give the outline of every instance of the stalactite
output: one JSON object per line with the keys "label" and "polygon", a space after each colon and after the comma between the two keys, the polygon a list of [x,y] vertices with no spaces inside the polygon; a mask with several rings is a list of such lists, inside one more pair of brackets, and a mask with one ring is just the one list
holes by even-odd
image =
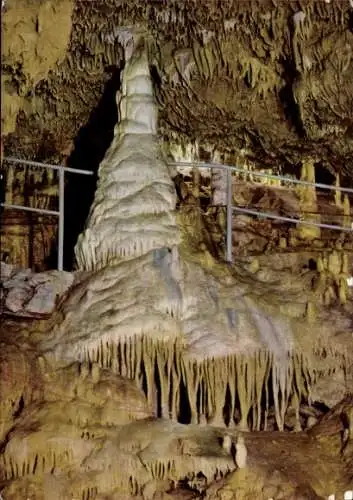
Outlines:
{"label": "stalactite", "polygon": [[212,383],[213,401],[212,416],[210,421],[213,425],[220,426],[224,425],[223,410],[224,405],[225,401],[226,391],[226,384],[227,372],[224,366],[226,359],[212,359],[211,363],[208,367],[212,374],[211,377]]}
{"label": "stalactite", "polygon": [[252,396],[251,392],[252,388],[249,384],[247,378],[249,377],[247,372],[249,368],[247,364],[247,360],[243,356],[239,356],[236,360],[237,382],[237,388],[240,406],[240,417],[239,428],[243,430],[248,430],[248,416],[250,408],[249,400]]}
{"label": "stalactite", "polygon": [[256,354],[255,363],[255,385],[256,411],[253,426],[256,430],[260,430],[261,426],[262,414],[262,398],[264,385],[266,386],[268,383],[268,379],[269,371],[268,367],[269,363],[269,356],[267,352],[260,351]]}
{"label": "stalactite", "polygon": [[229,423],[229,427],[233,427],[235,423],[234,420],[236,400],[237,388],[237,381],[236,376],[235,361],[233,357],[229,355],[228,360],[228,370],[229,376],[228,381],[228,385],[230,393],[230,403],[229,416],[230,418]]}
{"label": "stalactite", "polygon": [[349,198],[347,194],[345,194],[344,197],[343,202],[343,206],[344,220],[343,222],[345,227],[351,227],[352,222],[351,221],[351,217],[350,202]]}
{"label": "stalactite", "polygon": [[[299,188],[300,204],[303,215],[306,221],[320,222],[320,215],[317,214],[318,211],[316,191],[314,186],[304,186]],[[306,225],[299,225],[298,230],[300,238],[310,240],[315,239],[319,239],[321,234],[320,228],[315,226],[311,226],[304,224]],[[313,159],[310,159],[303,162],[302,166],[301,179],[311,183],[315,183],[315,167]],[[312,213],[308,216],[306,214],[306,212]]]}
{"label": "stalactite", "polygon": [[[336,189],[334,197],[335,201],[335,205],[339,208],[341,208],[343,204],[342,199],[342,192]],[[340,177],[338,173],[336,174],[335,185],[336,187],[340,187]]]}

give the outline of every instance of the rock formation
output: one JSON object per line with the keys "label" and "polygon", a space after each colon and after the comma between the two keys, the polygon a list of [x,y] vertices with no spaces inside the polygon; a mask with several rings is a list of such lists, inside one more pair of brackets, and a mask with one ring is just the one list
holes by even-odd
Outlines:
{"label": "rock formation", "polygon": [[[332,114],[339,113],[346,129],[345,98],[331,109],[315,107],[318,94],[335,93],[331,85],[318,82],[317,53],[325,49],[324,74],[333,75],[331,66],[334,50],[351,37],[344,30],[349,5],[314,5],[309,2],[305,11],[287,5],[277,10],[254,2],[256,15],[232,2],[214,10],[211,3],[200,12],[223,20],[220,41],[205,25],[189,45],[170,52],[172,44],[163,46],[164,68],[159,68],[154,31],[139,25],[138,0],[116,14],[139,28],[111,25],[110,17],[88,38],[94,47],[108,43],[111,50],[82,56],[81,64],[92,74],[108,59],[117,64],[121,55],[124,65],[116,98],[119,117],[99,167],[97,187],[87,221],[75,247],[77,271],[34,273],[1,263],[0,402],[0,495],[6,500],[130,499],[282,499],[343,497],[353,483],[352,399],[353,377],[351,263],[352,241],[342,235],[334,240],[330,232],[304,230],[304,225],[285,229],[241,215],[233,215],[235,263],[228,265],[216,254],[222,245],[225,176],[214,172],[184,174],[170,168],[169,157],[209,155],[214,161],[228,161],[232,153],[219,154],[218,146],[206,144],[208,135],[223,123],[222,141],[231,136],[232,118],[244,115],[247,148],[240,148],[237,124],[233,135],[238,151],[237,161],[249,167],[245,179],[233,175],[233,194],[239,206],[251,205],[309,216],[323,204],[331,207],[324,217],[339,217],[346,230],[351,222],[349,200],[341,196],[339,174],[334,177],[335,195],[323,201],[312,186],[289,191],[286,185],[253,183],[256,163],[246,157],[258,152],[258,160],[271,157],[272,150],[301,164],[303,179],[314,181],[321,138],[338,132],[325,151],[326,159],[339,147],[343,132],[332,127]],[[295,132],[284,127],[274,105],[272,139],[266,138],[265,107],[284,89],[280,67],[289,42],[298,80],[291,82],[301,124],[311,142],[299,156],[294,151]],[[150,20],[179,29],[169,36],[182,45],[201,8],[188,1],[185,13],[175,2],[169,9],[149,11]],[[342,32],[330,34],[331,46],[315,39],[317,17],[325,19],[329,12]],[[67,60],[52,73],[64,72],[73,65],[73,52],[85,35],[73,30]],[[260,123],[256,141],[250,140],[255,102],[251,104],[251,91],[260,97]],[[236,34],[247,24],[253,30],[255,21],[263,42],[251,45]],[[77,4],[73,16],[77,20],[84,11],[92,14],[88,22],[99,20],[99,7],[85,1]],[[181,147],[173,138],[175,128],[184,136],[190,125],[200,139]],[[348,87],[349,49],[345,47],[344,63],[339,72]],[[233,77],[235,102],[218,89],[229,85]],[[279,29],[288,10],[292,10],[286,38]],[[199,111],[205,99],[213,103],[213,115]],[[205,191],[213,204],[206,213],[201,210]],[[350,158],[349,138],[337,161]],[[188,95],[195,106],[186,112],[184,98]],[[107,13],[115,11],[113,0],[106,2]],[[87,87],[87,99],[92,99],[92,89]],[[291,147],[283,149],[286,137]]]}
{"label": "rock formation", "polygon": [[76,249],[76,255],[79,268],[89,270],[96,270],[114,262],[144,255],[154,249],[171,248],[179,242],[178,232],[174,214],[176,199],[175,189],[171,179],[157,139],[157,110],[149,70],[146,46],[141,42],[127,62],[122,77],[123,84],[118,103],[120,118],[115,130],[113,141],[100,167],[98,186],[85,231],[80,237]]}
{"label": "rock formation", "polygon": [[[41,103],[36,100],[28,100],[28,93],[42,80],[47,77],[50,70],[63,60],[69,43],[72,21],[73,4],[72,0],[61,0],[57,2],[44,2],[34,3],[22,0],[2,4],[2,14],[4,42],[2,46],[2,63],[8,67],[15,66],[21,67],[22,77],[17,90],[13,83],[12,78],[8,73],[1,76],[2,96],[1,108],[2,112],[1,122],[2,128],[1,134],[7,135],[15,130],[17,115],[21,109],[28,107],[35,113],[41,111]],[[54,23],[57,29],[51,29]]]}
{"label": "rock formation", "polygon": [[[306,498],[320,498],[334,492],[343,496],[353,478],[351,439],[347,439],[342,453],[341,434],[353,401],[348,396],[308,431],[291,434],[280,432],[291,425],[297,432],[303,425],[302,405],[307,405],[307,420],[316,416],[311,406],[314,389],[320,393],[317,383],[324,377],[343,370],[343,395],[351,389],[352,357],[344,338],[336,335],[340,327],[346,328],[344,313],[338,313],[336,326],[324,322],[320,307],[314,319],[293,308],[294,295],[289,296],[287,306],[279,308],[264,285],[247,284],[230,266],[216,262],[206,250],[196,255],[175,216],[176,195],[157,134],[157,110],[149,69],[145,40],[140,38],[124,68],[121,91],[118,95],[120,118],[110,147],[101,163],[95,198],[84,230],[75,248],[79,271],[67,298],[49,318],[28,326],[11,321],[2,336],[1,390],[2,398],[0,484],[4,498],[144,498],[215,498],[246,498],[250,493],[258,498],[294,498],[301,493]],[[342,270],[333,258],[328,258],[328,266],[336,274]],[[288,450],[301,448],[306,459]],[[292,470],[303,467],[304,476]],[[331,471],[327,475],[328,453]]]}
{"label": "rock formation", "polygon": [[54,312],[56,305],[62,300],[66,293],[73,284],[75,278],[72,274],[67,272],[51,271],[39,273],[34,273],[29,269],[19,270],[8,264],[1,262],[0,273],[0,309],[1,313],[13,314],[17,316],[32,317],[49,315]]}

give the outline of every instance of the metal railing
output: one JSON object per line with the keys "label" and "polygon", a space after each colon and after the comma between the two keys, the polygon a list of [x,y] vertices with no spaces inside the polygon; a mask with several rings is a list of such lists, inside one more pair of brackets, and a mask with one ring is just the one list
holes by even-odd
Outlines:
{"label": "metal railing", "polygon": [[59,171],[59,211],[24,206],[13,204],[1,203],[0,206],[17,210],[39,213],[47,215],[58,216],[58,270],[63,270],[64,252],[64,202],[65,180],[65,172],[87,175],[93,175],[92,171],[78,169],[56,165],[48,164],[34,161],[19,159],[12,157],[4,157],[3,161],[16,164],[20,164],[42,168],[47,168]]}
{"label": "metal railing", "polygon": [[232,203],[232,171],[239,173],[244,173],[263,178],[275,180],[279,180],[294,184],[347,193],[353,193],[353,188],[347,188],[295,179],[288,177],[260,172],[251,171],[236,166],[216,163],[190,162],[181,161],[179,162],[169,162],[168,165],[172,166],[201,168],[214,169],[222,169],[227,171],[226,206],[226,261],[232,264],[232,220],[233,212],[237,212],[260,217],[272,219],[294,224],[299,224],[340,231],[353,233],[353,227],[348,227],[315,222],[301,219],[282,216],[270,212],[266,212],[235,206]]}
{"label": "metal railing", "polygon": [[[235,206],[232,203],[232,172],[243,173],[254,176],[274,180],[278,180],[294,184],[347,193],[353,193],[353,188],[347,188],[295,179],[288,177],[260,172],[252,171],[232,165],[214,163],[176,161],[167,163],[171,166],[214,169],[222,169],[227,171],[226,206],[227,217],[226,218],[226,261],[232,264],[232,217],[234,211],[260,217],[283,221],[289,223],[307,225],[322,228],[353,233],[353,228],[343,226],[320,223],[301,219],[282,216],[272,213]],[[6,157],[2,159],[8,162],[43,168],[47,168],[59,171],[59,210],[55,211],[2,203],[0,205],[5,208],[9,208],[57,216],[59,217],[58,240],[58,269],[63,270],[64,221],[64,178],[65,172],[76,173],[86,175],[93,175],[92,171],[78,169],[32,161],[19,159],[11,157]]]}
{"label": "metal railing", "polygon": [[177,162],[170,162],[167,164],[173,166],[188,167],[192,167],[213,169],[213,168],[233,171],[239,173],[245,173],[249,175],[275,180],[279,180],[293,184],[308,186],[314,187],[322,189],[336,191],[349,193],[353,194],[353,188],[337,187],[332,185],[320,183],[313,183],[313,182],[296,179],[290,177],[272,174],[268,174],[263,172],[250,171],[250,170],[232,165],[215,163],[196,162],[175,161]]}

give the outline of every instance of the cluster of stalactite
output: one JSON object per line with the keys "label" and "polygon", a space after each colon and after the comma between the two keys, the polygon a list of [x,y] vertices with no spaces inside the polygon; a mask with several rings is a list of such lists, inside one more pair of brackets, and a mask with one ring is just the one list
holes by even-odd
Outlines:
{"label": "cluster of stalactite", "polygon": [[[233,7],[228,6],[215,7],[212,2],[201,9],[187,9],[187,4],[173,3],[166,10],[164,6],[152,6],[136,2],[120,5],[120,9],[115,9],[114,2],[105,6],[105,14],[110,13],[107,17],[102,15],[102,11],[95,5],[87,2],[81,2],[76,6],[70,51],[65,64],[71,69],[85,71],[89,74],[99,72],[104,65],[115,64],[119,65],[123,58],[121,47],[122,37],[129,36],[123,27],[142,25],[155,36],[158,47],[154,47],[160,68],[168,64],[168,58],[163,43],[157,43],[161,36],[160,24],[169,24],[176,42],[172,50],[181,49],[182,56],[176,51],[175,58],[171,57],[174,70],[166,69],[166,73],[173,83],[180,77],[189,85],[192,71],[206,80],[219,75],[221,69],[234,78],[244,82],[263,97],[269,92],[280,89],[284,83],[281,77],[283,70],[281,62],[284,52],[290,57],[291,45],[291,16],[297,15],[302,5],[291,3],[276,10],[271,2],[263,6],[254,1],[252,8],[240,12],[238,2],[234,2]],[[309,23],[311,28],[315,23],[312,19],[319,21],[334,12],[335,24],[342,25],[346,22],[347,6],[324,5],[309,2],[305,7],[304,21],[294,22],[294,57],[296,52],[297,38],[303,36],[304,27]],[[242,31],[245,23],[249,28],[247,35]],[[255,39],[250,33],[258,32],[260,36]],[[185,57],[185,51],[192,54]],[[216,27],[217,22],[222,24]]]}
{"label": "cluster of stalactite", "polygon": [[[276,2],[249,2],[245,10],[237,0],[219,6],[216,1],[200,6],[193,1],[151,5],[139,1],[119,3],[119,9],[112,0],[102,5],[95,2],[76,2],[73,17],[73,27],[66,59],[50,70],[45,91],[40,83],[34,91],[35,99],[25,98],[27,113],[40,113],[42,118],[59,128],[63,127],[72,138],[77,132],[72,123],[84,123],[97,102],[112,68],[122,67],[124,60],[123,47],[130,35],[129,28],[145,29],[149,34],[150,63],[156,71],[157,96],[161,111],[161,131],[170,138],[174,129],[181,139],[198,137],[231,149],[244,147],[244,139],[249,143],[259,163],[272,156],[275,150],[285,161],[298,160],[295,148],[287,146],[297,144],[297,133],[310,135],[315,141],[324,138],[337,142],[346,129],[347,110],[352,108],[350,35],[349,28],[350,2],[289,2],[276,6]],[[335,147],[334,156],[338,166],[345,169],[345,162],[341,156],[347,154],[349,147],[343,141]],[[317,146],[318,156],[331,155],[330,145],[322,146],[321,142]],[[10,77],[19,85],[21,79],[12,68]],[[312,149],[312,144],[300,144],[301,152]],[[272,111],[270,129],[268,121],[268,108]],[[74,120],[66,120],[66,113],[76,116]],[[313,105],[318,99],[319,88],[320,106]],[[288,123],[285,119],[287,113],[292,115]],[[168,24],[168,30],[161,29]]]}
{"label": "cluster of stalactite", "polygon": [[42,209],[55,209],[55,204],[57,200],[58,193],[57,172],[54,170],[18,165],[9,162],[6,166],[5,202],[11,204],[24,205]]}
{"label": "cluster of stalactite", "polygon": [[[56,235],[57,225],[57,219],[53,217],[43,216],[6,208],[1,226],[1,243],[0,256],[1,260],[8,261],[19,266],[40,267],[45,265],[44,260],[50,255],[53,239]],[[58,191],[57,172],[52,170],[5,163],[6,167],[5,204],[16,205],[35,208],[56,210],[58,201]]]}
{"label": "cluster of stalactite", "polygon": [[87,348],[82,354],[82,362],[97,363],[104,368],[108,368],[119,375],[133,379],[146,394],[149,404],[153,406],[155,415],[164,417],[184,423],[201,424],[211,423],[220,426],[238,426],[245,429],[266,430],[269,409],[274,407],[278,429],[283,430],[285,414],[289,405],[295,406],[299,416],[299,403],[308,397],[313,372],[304,356],[297,354],[288,354],[287,374],[283,375],[280,364],[273,354],[265,350],[249,355],[233,355],[223,358],[212,358],[201,361],[189,360],[183,352],[180,342],[174,343],[155,342],[144,336],[140,338],[123,340],[117,344],[108,342],[102,343],[95,348]]}
{"label": "cluster of stalactite", "polygon": [[[159,420],[151,418],[144,396],[129,380],[117,378],[111,369],[104,370],[94,363],[73,364],[51,372],[42,357],[38,359],[42,369],[46,370],[45,381],[45,399],[28,405],[8,434],[0,459],[0,480],[5,483],[7,496],[12,490],[20,492],[22,480],[28,493],[32,479],[37,484],[37,492],[43,489],[45,499],[50,488],[47,478],[58,481],[58,490],[53,498],[65,498],[65,493],[76,498],[86,498],[106,490],[119,488],[120,496],[124,491],[130,495],[141,494],[142,490],[146,493],[153,487],[153,481],[165,480],[175,488],[179,480],[195,478],[200,471],[209,483],[220,478],[236,467],[231,452],[222,447],[223,430],[215,428],[208,429],[195,426],[184,426],[170,420]],[[6,410],[14,409],[13,401],[9,401]]]}
{"label": "cluster of stalactite", "polygon": [[347,277],[349,274],[349,259],[347,253],[334,250],[330,252],[326,252],[318,259],[317,264],[318,270],[320,274],[319,280],[317,286],[320,290],[322,294],[322,300],[325,305],[329,305],[338,299],[344,305],[347,301],[348,288],[347,281]]}

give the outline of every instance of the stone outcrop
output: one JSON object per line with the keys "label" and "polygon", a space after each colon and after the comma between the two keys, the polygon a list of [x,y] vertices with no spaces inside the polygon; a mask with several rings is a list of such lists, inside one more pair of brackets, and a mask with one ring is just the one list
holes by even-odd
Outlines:
{"label": "stone outcrop", "polygon": [[73,274],[63,271],[50,271],[39,273],[32,272],[31,269],[19,269],[9,264],[0,261],[0,301],[1,313],[12,313],[18,316],[35,316],[50,315],[54,310],[57,304],[64,296],[73,284],[75,279]]}

